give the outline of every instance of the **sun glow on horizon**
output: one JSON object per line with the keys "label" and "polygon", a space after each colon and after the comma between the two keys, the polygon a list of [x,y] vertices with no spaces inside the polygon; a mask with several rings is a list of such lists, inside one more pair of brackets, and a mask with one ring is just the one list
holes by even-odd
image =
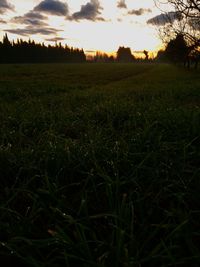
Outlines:
{"label": "sun glow on horizon", "polygon": [[116,52],[119,46],[130,47],[132,51],[143,51],[144,49],[150,51],[158,51],[161,47],[161,42],[157,36],[157,32],[155,28],[147,24],[147,20],[159,13],[155,8],[153,0],[145,0],[141,2],[134,2],[130,0],[126,0],[127,8],[121,8],[117,7],[118,0],[76,0],[78,1],[70,0],[66,1],[62,0],[58,2],[67,3],[68,5],[69,13],[73,14],[81,10],[81,8],[89,3],[99,3],[98,9],[96,14],[97,18],[95,17],[91,19],[82,19],[81,16],[79,20],[69,19],[69,16],[62,16],[43,12],[39,12],[46,17],[44,29],[49,30],[50,34],[37,30],[39,32],[27,34],[23,30],[28,26],[24,23],[18,23],[12,18],[26,16],[27,13],[34,10],[34,7],[45,1],[54,1],[52,0],[20,0],[20,4],[18,0],[8,0],[11,4],[15,6],[15,11],[12,10],[2,15],[2,20],[6,20],[9,22],[2,24],[1,38],[5,32],[7,32],[10,40],[21,38],[25,40],[30,39],[47,44],[53,44],[57,41],[65,45],[82,48],[86,51],[102,51],[109,54],[112,54]]}

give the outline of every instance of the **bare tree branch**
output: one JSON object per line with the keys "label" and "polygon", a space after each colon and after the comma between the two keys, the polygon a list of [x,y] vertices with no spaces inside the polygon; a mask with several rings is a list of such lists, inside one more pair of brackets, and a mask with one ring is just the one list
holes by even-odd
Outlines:
{"label": "bare tree branch", "polygon": [[172,35],[183,34],[189,45],[193,44],[197,44],[195,45],[200,46],[200,0],[154,0],[156,6],[163,10],[167,7],[171,6],[175,12],[179,12],[182,16],[182,19],[177,21],[173,21],[170,25],[164,25],[163,27],[168,29],[160,29],[159,32],[163,32],[163,33],[167,32],[169,36],[171,33],[173,38],[174,36]]}

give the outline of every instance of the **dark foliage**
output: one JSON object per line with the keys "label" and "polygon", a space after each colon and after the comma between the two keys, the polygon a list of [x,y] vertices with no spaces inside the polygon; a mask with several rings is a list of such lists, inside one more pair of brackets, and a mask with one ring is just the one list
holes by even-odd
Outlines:
{"label": "dark foliage", "polygon": [[183,34],[177,34],[176,38],[173,39],[169,41],[167,45],[165,50],[163,52],[162,50],[158,52],[157,59],[159,61],[168,61],[176,64],[180,63],[184,64],[185,67],[189,68],[193,65],[196,69],[197,68],[200,57],[199,46],[198,42],[192,45],[188,45],[185,39]]}
{"label": "dark foliage", "polygon": [[44,43],[40,44],[34,41],[30,40],[28,42],[18,38],[17,42],[10,42],[8,38],[7,33],[3,38],[3,42],[0,42],[0,63],[38,63],[69,62],[86,62],[86,57],[82,49],[72,48],[68,47],[67,44],[64,48],[60,43],[54,46],[48,45],[47,47]]}
{"label": "dark foliage", "polygon": [[175,63],[179,62],[183,62],[188,52],[188,48],[183,36],[184,35],[179,34],[176,38],[170,41],[169,42],[167,45],[165,52],[166,52],[166,56],[170,59],[169,60]]}
{"label": "dark foliage", "polygon": [[100,62],[109,63],[114,62],[114,57],[112,56],[110,56],[105,53],[104,53],[97,51],[95,56],[93,58],[93,62]]}
{"label": "dark foliage", "polygon": [[119,47],[118,51],[117,52],[117,61],[122,62],[131,62],[135,60],[135,57],[132,55],[131,50],[128,46],[127,48],[125,47]]}

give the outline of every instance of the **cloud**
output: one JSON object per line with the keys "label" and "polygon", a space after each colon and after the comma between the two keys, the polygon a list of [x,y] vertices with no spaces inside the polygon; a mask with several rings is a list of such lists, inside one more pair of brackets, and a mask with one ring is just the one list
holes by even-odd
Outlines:
{"label": "cloud", "polygon": [[126,9],[127,8],[126,1],[124,0],[119,0],[117,4],[117,7],[121,9],[124,8]]}
{"label": "cloud", "polygon": [[47,17],[39,13],[34,11],[31,11],[27,13],[23,16],[18,16],[14,17],[11,21],[15,23],[30,25],[37,26],[45,26],[49,25],[43,20],[47,19]]}
{"label": "cloud", "polygon": [[55,37],[53,38],[48,38],[44,40],[51,42],[56,42],[65,40],[65,38],[59,37]]}
{"label": "cloud", "polygon": [[145,13],[150,13],[153,11],[149,8],[147,9],[143,8],[139,8],[141,9],[135,9],[128,11],[128,14],[131,15],[141,16],[142,15]]}
{"label": "cloud", "polygon": [[14,6],[7,2],[9,1],[5,0],[0,0],[0,14],[2,14],[6,12],[8,10],[14,10]]}
{"label": "cloud", "polygon": [[117,18],[118,23],[119,22],[122,22],[123,21],[122,18]]}
{"label": "cloud", "polygon": [[1,19],[0,20],[0,24],[6,24],[7,22],[5,20]]}
{"label": "cloud", "polygon": [[99,20],[100,21],[104,21],[104,18],[97,16],[101,14],[100,10],[103,8],[100,6],[100,2],[97,0],[90,0],[90,2],[86,3],[86,4],[81,6],[81,8],[79,12],[76,12],[69,17],[70,20],[75,20],[77,21],[85,19],[88,20],[95,21]]}
{"label": "cloud", "polygon": [[152,18],[147,21],[147,24],[150,24],[156,26],[163,26],[169,23],[169,24],[172,23],[177,20],[180,21],[182,18],[182,16],[180,12],[174,12],[172,11],[164,14],[163,13]]}
{"label": "cloud", "polygon": [[15,34],[23,36],[28,36],[36,34],[46,35],[57,34],[58,30],[53,28],[43,27],[45,28],[35,28],[31,26],[27,26],[26,28],[20,29],[21,28],[15,29],[6,29],[5,32],[9,32]]}
{"label": "cloud", "polygon": [[34,9],[34,11],[37,11],[46,13],[51,15],[62,16],[67,16],[69,11],[67,3],[64,3],[58,0],[44,0],[38,4]]}

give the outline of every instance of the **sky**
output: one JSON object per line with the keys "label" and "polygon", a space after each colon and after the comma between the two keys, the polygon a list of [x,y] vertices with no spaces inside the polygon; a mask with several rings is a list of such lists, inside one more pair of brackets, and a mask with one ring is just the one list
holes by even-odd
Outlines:
{"label": "sky", "polygon": [[55,44],[56,41],[69,46],[83,48],[86,53],[92,53],[95,51],[103,51],[107,53],[112,53],[117,50],[119,46],[129,47],[134,51],[141,51],[145,50],[152,51],[158,50],[161,46],[161,41],[158,35],[157,26],[162,25],[164,20],[160,10],[155,5],[153,0],[0,0],[0,38],[7,33],[10,40],[21,38],[25,40],[30,39],[47,44]]}

